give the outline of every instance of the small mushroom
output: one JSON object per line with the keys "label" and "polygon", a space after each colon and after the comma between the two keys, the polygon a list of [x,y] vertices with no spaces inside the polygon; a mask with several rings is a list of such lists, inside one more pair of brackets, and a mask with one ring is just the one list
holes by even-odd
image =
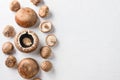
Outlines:
{"label": "small mushroom", "polygon": [[50,71],[52,68],[52,63],[49,61],[43,61],[41,64],[41,69],[46,72]]}
{"label": "small mushroom", "polygon": [[42,58],[47,59],[49,57],[50,57],[52,50],[51,52],[51,48],[47,46],[43,46],[40,50],[40,54]]}
{"label": "small mushroom", "polygon": [[40,0],[29,0],[35,5],[36,5],[40,3],[42,1]]}
{"label": "small mushroom", "polygon": [[39,66],[37,62],[35,62],[37,61],[31,58],[24,58],[23,61],[22,59],[18,65],[18,71],[21,77],[26,78],[24,79],[29,79],[35,76],[39,71]]}
{"label": "small mushroom", "polygon": [[39,78],[35,78],[32,80],[42,80]]}
{"label": "small mushroom", "polygon": [[22,9],[18,10],[15,16],[15,19],[16,23],[22,27],[27,28],[32,26],[36,24],[38,18],[36,12],[32,9],[28,7],[24,7],[26,8],[20,8]]}
{"label": "small mushroom", "polygon": [[49,10],[48,6],[44,5],[42,6],[41,7],[39,11],[39,16],[43,18],[47,16],[48,16]]}
{"label": "small mushroom", "polygon": [[52,34],[51,34],[46,37],[46,41],[47,45],[51,47],[55,46],[55,45],[57,41],[56,36]]}
{"label": "small mushroom", "polygon": [[28,30],[24,30],[22,31],[18,34],[16,35],[14,41],[15,45],[17,48],[19,50],[23,52],[28,53],[34,51],[37,47],[39,42],[39,38],[38,37],[33,31]]}
{"label": "small mushroom", "polygon": [[6,66],[10,68],[16,67],[15,66],[17,61],[15,57],[11,55],[9,56],[8,56],[5,62]]}
{"label": "small mushroom", "polygon": [[39,27],[41,32],[42,32],[46,33],[51,31],[52,29],[52,23],[48,21],[45,21],[41,23]]}
{"label": "small mushroom", "polygon": [[6,37],[14,37],[15,34],[15,30],[13,26],[12,25],[8,25],[4,28],[3,33],[3,35]]}
{"label": "small mushroom", "polygon": [[21,7],[19,2],[17,1],[19,0],[13,0],[10,5],[11,12],[12,11],[14,11],[15,12],[19,10],[20,8]]}
{"label": "small mushroom", "polygon": [[2,45],[2,49],[3,53],[8,54],[9,54],[13,51],[13,47],[14,48],[12,43],[10,42],[6,42]]}

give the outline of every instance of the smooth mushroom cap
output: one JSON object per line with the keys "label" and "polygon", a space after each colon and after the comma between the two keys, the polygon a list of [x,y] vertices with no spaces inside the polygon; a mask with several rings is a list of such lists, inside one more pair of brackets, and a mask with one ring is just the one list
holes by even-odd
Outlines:
{"label": "smooth mushroom cap", "polygon": [[41,57],[46,59],[50,56],[52,51],[50,47],[46,46],[44,46],[40,49],[40,53]]}
{"label": "smooth mushroom cap", "polygon": [[12,52],[13,48],[14,48],[12,43],[10,42],[6,42],[2,45],[2,49],[3,53],[8,54],[10,54]]}
{"label": "smooth mushroom cap", "polygon": [[36,23],[38,18],[36,12],[32,9],[28,7],[24,7],[26,8],[20,8],[22,9],[18,10],[15,16],[15,19],[16,23],[22,27],[27,28],[32,26],[36,24],[34,23]]}
{"label": "smooth mushroom cap", "polygon": [[29,79],[35,76],[39,71],[39,66],[37,62],[33,59],[31,58],[24,58],[23,61],[22,59],[18,65],[18,71],[21,76],[22,77],[26,79]]}

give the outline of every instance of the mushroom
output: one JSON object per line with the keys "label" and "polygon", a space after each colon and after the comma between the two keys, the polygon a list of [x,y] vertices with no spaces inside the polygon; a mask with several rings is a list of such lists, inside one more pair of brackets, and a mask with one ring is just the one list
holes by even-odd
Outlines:
{"label": "mushroom", "polygon": [[52,47],[56,44],[57,40],[55,35],[51,34],[47,36],[46,39],[46,44],[51,47]]}
{"label": "mushroom", "polygon": [[15,35],[15,30],[13,26],[11,25],[6,25],[3,31],[3,35],[6,37],[14,37]]}
{"label": "mushroom", "polygon": [[22,31],[18,34],[16,35],[14,41],[15,45],[17,48],[19,50],[23,52],[28,53],[34,51],[37,47],[39,42],[39,38],[38,37],[33,31],[28,30],[24,30]]}
{"label": "mushroom", "polygon": [[52,68],[52,63],[49,61],[43,61],[40,66],[41,66],[41,69],[46,72],[50,71]]}
{"label": "mushroom", "polygon": [[35,5],[36,5],[40,3],[42,1],[40,0],[29,0]]}
{"label": "mushroom", "polygon": [[38,18],[36,12],[32,9],[28,7],[24,7],[26,8],[20,8],[22,9],[18,10],[15,16],[15,19],[16,23],[22,27],[27,28],[32,26],[36,24],[34,23],[36,23]]}
{"label": "mushroom", "polygon": [[52,29],[52,23],[48,21],[45,21],[41,23],[39,27],[41,32],[46,33],[51,31]]}
{"label": "mushroom", "polygon": [[15,11],[17,11],[21,8],[20,4],[17,0],[13,0],[10,4],[10,7],[11,11],[17,12]]}
{"label": "mushroom", "polygon": [[18,65],[18,71],[21,77],[26,78],[24,79],[29,79],[35,76],[39,71],[39,66],[37,62],[35,62],[37,61],[31,58],[25,58],[23,59],[22,59]]}
{"label": "mushroom", "polygon": [[10,54],[13,50],[14,48],[12,43],[10,42],[6,42],[2,45],[2,49],[3,53],[8,54]]}
{"label": "mushroom", "polygon": [[15,57],[11,55],[9,56],[8,56],[5,62],[5,65],[10,68],[16,67],[15,66],[17,61]]}
{"label": "mushroom", "polygon": [[40,13],[38,13],[41,18],[46,18],[44,17],[48,16],[49,12],[49,10],[48,6],[44,5],[40,7],[39,12]]}
{"label": "mushroom", "polygon": [[50,56],[52,51],[51,52],[51,48],[47,46],[43,46],[40,50],[40,54],[42,58],[46,59]]}

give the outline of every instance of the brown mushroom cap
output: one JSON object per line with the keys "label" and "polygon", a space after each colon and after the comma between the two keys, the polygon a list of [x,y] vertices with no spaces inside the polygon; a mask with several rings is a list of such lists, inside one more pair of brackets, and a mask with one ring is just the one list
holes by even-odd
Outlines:
{"label": "brown mushroom cap", "polygon": [[37,62],[33,59],[31,58],[24,58],[23,61],[22,59],[18,65],[18,71],[21,76],[22,77],[26,79],[29,79],[35,76],[39,71],[39,66]]}
{"label": "brown mushroom cap", "polygon": [[43,46],[40,50],[40,54],[42,58],[47,59],[49,57],[50,57],[52,51],[50,47],[46,46]]}
{"label": "brown mushroom cap", "polygon": [[49,21],[45,21],[41,22],[41,23],[39,27],[41,32],[42,32],[46,33],[51,31],[52,29],[52,23]]}
{"label": "brown mushroom cap", "polygon": [[36,13],[33,9],[26,7],[24,8],[20,8],[22,9],[18,10],[15,16],[15,19],[16,23],[22,27],[27,28],[32,26],[37,22],[37,18],[38,18]]}
{"label": "brown mushroom cap", "polygon": [[43,71],[47,72],[51,70],[52,68],[52,63],[49,61],[43,61],[40,66]]}
{"label": "brown mushroom cap", "polygon": [[49,34],[48,36],[47,34],[46,40],[46,44],[51,47],[55,46],[57,42],[57,39],[55,35],[53,34]]}
{"label": "brown mushroom cap", "polygon": [[2,49],[3,53],[8,54],[9,54],[13,51],[13,47],[14,48],[12,43],[10,42],[6,42],[2,45]]}
{"label": "brown mushroom cap", "polygon": [[15,35],[15,30],[13,26],[11,25],[6,25],[3,31],[3,35],[6,37],[14,37]]}
{"label": "brown mushroom cap", "polygon": [[15,67],[17,61],[15,57],[10,55],[11,56],[8,56],[5,62],[5,65],[10,68]]}
{"label": "brown mushroom cap", "polygon": [[41,18],[46,18],[44,17],[48,16],[49,12],[49,10],[48,6],[44,5],[40,7],[39,12],[40,13],[38,13]]}
{"label": "brown mushroom cap", "polygon": [[16,35],[14,41],[15,45],[17,48],[19,50],[26,53],[34,51],[37,47],[39,43],[39,39],[37,35],[32,31],[28,30],[24,30],[22,31],[18,34]]}
{"label": "brown mushroom cap", "polygon": [[36,5],[42,1],[40,0],[29,0],[35,5]]}
{"label": "brown mushroom cap", "polygon": [[19,0],[13,0],[10,5],[10,7],[11,11],[15,11],[14,12],[18,11],[21,7],[19,2],[17,1]]}

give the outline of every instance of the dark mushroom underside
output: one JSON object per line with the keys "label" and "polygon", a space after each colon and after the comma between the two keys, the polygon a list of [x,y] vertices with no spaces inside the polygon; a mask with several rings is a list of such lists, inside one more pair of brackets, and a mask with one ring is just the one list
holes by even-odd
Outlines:
{"label": "dark mushroom underside", "polygon": [[[19,40],[22,47],[27,48],[33,45],[34,41],[33,37],[31,37],[33,36],[27,33],[29,32],[24,33],[26,34],[21,35],[20,39]],[[32,44],[28,45],[25,45],[28,43],[24,43],[23,40],[24,39],[27,38],[30,40]],[[27,42],[27,41],[26,40],[26,42]]]}

